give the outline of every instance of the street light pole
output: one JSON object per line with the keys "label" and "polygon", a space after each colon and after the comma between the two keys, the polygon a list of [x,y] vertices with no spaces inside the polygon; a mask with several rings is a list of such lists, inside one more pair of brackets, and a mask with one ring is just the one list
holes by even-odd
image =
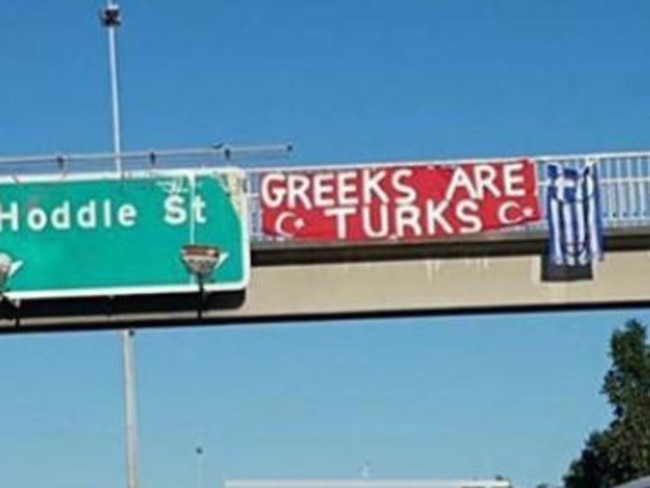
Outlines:
{"label": "street light pole", "polygon": [[196,459],[196,488],[203,488],[203,457],[204,451],[202,446],[198,445],[195,449]]}
{"label": "street light pole", "polygon": [[117,58],[116,33],[117,28],[121,25],[121,12],[119,6],[111,0],[107,0],[107,4],[102,13],[102,25],[107,28],[108,37],[110,80],[112,111],[113,141],[113,147],[115,155],[116,171],[120,174],[122,170],[121,153],[121,136],[120,113],[119,92]]}
{"label": "street light pole", "polygon": [[[127,462],[127,488],[139,488],[138,469],[138,449],[135,370],[134,331],[130,329],[122,330],[124,381]],[[121,137],[119,95],[117,60],[116,31],[121,23],[121,14],[119,6],[111,0],[107,0],[107,4],[101,12],[102,25],[107,29],[109,54],[110,79],[112,110],[113,149],[117,174],[122,174],[121,145]]]}
{"label": "street light pole", "polygon": [[126,431],[127,463],[127,488],[139,488],[138,467],[138,442],[136,396],[135,369],[134,331],[130,329],[124,329],[122,334],[124,369],[125,407]]}

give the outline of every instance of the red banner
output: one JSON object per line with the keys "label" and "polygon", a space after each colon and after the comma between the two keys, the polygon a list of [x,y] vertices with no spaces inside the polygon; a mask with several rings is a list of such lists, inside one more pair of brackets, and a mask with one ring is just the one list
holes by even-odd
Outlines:
{"label": "red banner", "polygon": [[418,239],[461,234],[475,233],[523,224],[540,219],[537,191],[536,167],[532,161],[522,160],[515,162],[453,165],[406,165],[300,172],[280,172],[263,174],[261,185],[262,224],[264,232],[270,235],[294,239],[362,241],[388,239]]}

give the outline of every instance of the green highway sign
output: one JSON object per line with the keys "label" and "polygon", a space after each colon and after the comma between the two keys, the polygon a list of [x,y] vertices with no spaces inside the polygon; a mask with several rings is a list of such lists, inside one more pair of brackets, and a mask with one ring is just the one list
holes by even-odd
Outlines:
{"label": "green highway sign", "polygon": [[250,273],[250,260],[244,175],[239,169],[221,170],[177,170],[134,173],[126,175],[56,175],[0,179],[0,267],[5,269],[4,294],[12,299],[46,298],[189,292],[197,292],[198,278],[190,271],[181,258],[184,246],[195,244],[219,248],[216,269],[201,281],[205,290],[237,290],[246,288]]}

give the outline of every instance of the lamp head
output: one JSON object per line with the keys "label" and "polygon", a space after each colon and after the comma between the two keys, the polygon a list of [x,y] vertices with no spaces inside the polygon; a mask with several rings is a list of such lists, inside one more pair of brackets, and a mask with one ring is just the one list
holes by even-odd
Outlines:
{"label": "lamp head", "polygon": [[104,27],[118,27],[121,23],[121,16],[120,7],[116,4],[111,3],[101,10],[100,14],[101,22]]}
{"label": "lamp head", "polygon": [[0,290],[3,290],[8,279],[13,272],[15,266],[14,262],[10,256],[5,253],[0,253]]}
{"label": "lamp head", "polygon": [[219,248],[215,246],[195,244],[191,244],[182,246],[181,258],[189,272],[195,275],[199,280],[203,280],[209,276],[219,264],[221,252]]}

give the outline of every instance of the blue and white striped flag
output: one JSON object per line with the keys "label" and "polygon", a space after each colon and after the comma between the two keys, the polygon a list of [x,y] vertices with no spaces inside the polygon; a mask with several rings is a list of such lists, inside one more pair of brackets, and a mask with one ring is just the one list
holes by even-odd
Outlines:
{"label": "blue and white striped flag", "polygon": [[580,170],[553,163],[547,164],[547,173],[549,184],[547,195],[547,215],[549,223],[550,247],[550,257],[555,264],[571,266],[585,265],[596,259],[603,260],[603,229],[596,164],[588,162]]}

